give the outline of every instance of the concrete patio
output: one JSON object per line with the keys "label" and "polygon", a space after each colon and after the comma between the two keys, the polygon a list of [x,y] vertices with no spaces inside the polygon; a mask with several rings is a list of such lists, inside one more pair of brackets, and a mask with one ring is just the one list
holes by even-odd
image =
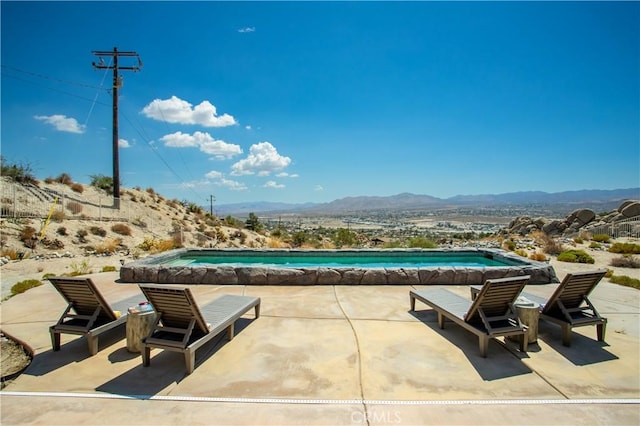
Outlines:
{"label": "concrete patio", "polygon": [[[63,334],[61,352],[52,352],[48,327],[56,322],[66,303],[49,283],[1,303],[2,331],[27,343],[36,354],[29,368],[0,393],[2,424],[468,424],[640,424],[640,291],[612,284],[604,279],[591,297],[601,314],[609,319],[605,344],[595,340],[595,327],[576,328],[570,348],[561,345],[559,327],[540,321],[538,344],[530,344],[527,354],[519,353],[516,342],[491,341],[487,359],[479,356],[477,337],[452,323],[440,331],[435,312],[418,302],[415,312],[409,312],[409,286],[190,286],[201,306],[223,294],[255,295],[262,298],[261,318],[254,320],[252,310],[236,324],[236,337],[229,343],[223,334],[197,353],[195,373],[186,375],[183,357],[175,352],[152,350],[151,367],[143,368],[140,355],[127,352],[124,329],[101,337],[99,354],[90,358],[85,339]],[[136,285],[116,283],[118,273],[103,273],[90,276],[109,300],[127,298],[140,292]],[[556,284],[528,286],[526,291],[548,297]],[[447,286],[451,290],[469,298],[469,286]]]}

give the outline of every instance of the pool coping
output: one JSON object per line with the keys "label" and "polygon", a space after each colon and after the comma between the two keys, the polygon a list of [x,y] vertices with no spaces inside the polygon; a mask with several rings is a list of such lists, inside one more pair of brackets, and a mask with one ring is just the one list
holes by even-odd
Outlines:
{"label": "pool coping", "polygon": [[[480,284],[489,279],[494,279],[525,275],[531,275],[530,284],[544,284],[559,282],[554,269],[549,263],[532,260],[501,249],[478,248],[430,249],[325,249],[321,250],[299,249],[256,249],[240,248],[222,249],[200,248],[182,248],[147,257],[124,265],[120,269],[120,283],[198,284],[233,285],[241,284],[254,285],[454,285]],[[333,255],[337,253],[349,256],[355,256],[380,252],[391,256],[413,254],[447,255],[465,253],[475,253],[496,259],[511,265],[505,266],[463,267],[427,267],[405,268],[317,267],[283,267],[191,265],[168,266],[164,264],[188,253],[198,255],[205,252],[220,255],[280,255],[285,256],[294,253],[298,256],[312,256]]]}

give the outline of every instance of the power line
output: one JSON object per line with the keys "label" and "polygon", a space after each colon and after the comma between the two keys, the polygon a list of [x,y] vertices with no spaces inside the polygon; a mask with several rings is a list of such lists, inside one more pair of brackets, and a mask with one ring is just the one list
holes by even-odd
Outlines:
{"label": "power line", "polygon": [[[105,88],[103,83],[109,69],[105,63],[98,63],[99,69],[106,69],[99,86],[74,81],[66,80],[36,72],[26,70],[8,65],[2,64],[2,70],[1,74],[3,78],[9,78],[13,79],[72,97],[90,102],[91,106],[85,124],[87,124],[95,105],[109,106],[109,103],[98,101],[99,92],[103,90],[108,93],[111,88]],[[160,160],[163,164],[177,179],[188,190],[197,198],[204,198],[203,194],[197,192],[191,187],[187,185],[183,177],[174,169],[153,144],[150,137],[146,133],[140,122],[136,119],[137,127],[124,112],[122,116],[147,145],[147,146]],[[29,79],[19,76],[21,75],[35,77],[36,79],[79,87],[94,89],[98,90],[95,96],[91,98],[41,83],[33,79]],[[185,170],[189,171],[184,157],[180,154],[180,158]],[[163,117],[163,122],[168,131],[167,120]],[[98,53],[113,55],[112,51]],[[117,52],[120,53],[136,53],[134,52]],[[110,59],[108,67],[113,63]],[[135,56],[133,55],[121,55],[124,56]],[[118,69],[125,69],[123,66]]]}
{"label": "power line", "polygon": [[96,86],[83,83],[66,80],[64,80],[54,77],[30,71],[24,70],[14,67],[6,65],[1,65],[2,68],[13,71],[28,75],[42,79],[56,82],[75,86],[95,89],[99,89],[104,88],[101,86]]}
{"label": "power line", "polygon": [[[92,102],[94,102],[94,99],[88,98],[84,96],[69,92],[63,90],[37,83],[33,81],[23,79],[19,77],[5,74],[2,74],[4,78],[8,77],[31,84],[36,86],[43,87],[49,90],[57,92],[80,99]],[[95,103],[101,105],[108,106],[108,104],[96,101]]]}

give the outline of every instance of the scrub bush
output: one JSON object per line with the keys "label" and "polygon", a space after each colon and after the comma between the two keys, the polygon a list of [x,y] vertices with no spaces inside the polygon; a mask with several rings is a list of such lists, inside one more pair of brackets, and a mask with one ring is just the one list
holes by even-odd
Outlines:
{"label": "scrub bush", "polygon": [[628,254],[640,254],[640,245],[633,243],[615,243],[610,247],[609,252],[613,253]]}
{"label": "scrub bush", "polygon": [[609,278],[612,283],[613,283],[638,289],[640,289],[640,280],[635,278],[633,278],[626,276],[617,276],[613,275]]}
{"label": "scrub bush", "polygon": [[629,268],[640,268],[640,261],[631,255],[624,255],[617,258],[612,259],[610,263],[611,266]]}
{"label": "scrub bush", "polygon": [[588,254],[582,250],[570,250],[562,252],[558,255],[557,260],[560,261],[574,263],[583,263],[594,264],[595,260]]}
{"label": "scrub bush", "polygon": [[592,241],[599,242],[609,243],[611,237],[609,235],[605,234],[597,234],[592,237]]}
{"label": "scrub bush", "polygon": [[43,284],[41,281],[36,279],[30,279],[19,282],[15,284],[11,288],[11,294],[16,295],[24,292],[31,288],[37,287]]}
{"label": "scrub bush", "polygon": [[131,234],[131,229],[125,224],[116,224],[111,227],[112,231],[116,233],[121,235],[130,236]]}

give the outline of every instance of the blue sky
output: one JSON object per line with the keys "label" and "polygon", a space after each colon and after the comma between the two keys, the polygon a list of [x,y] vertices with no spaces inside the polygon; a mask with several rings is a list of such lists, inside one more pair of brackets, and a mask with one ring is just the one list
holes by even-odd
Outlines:
{"label": "blue sky", "polygon": [[[384,196],[407,192],[441,197],[536,190],[550,192],[583,189],[614,189],[640,186],[640,3],[634,2],[36,2],[1,2],[1,154],[10,162],[30,164],[39,179],[67,172],[77,182],[88,183],[94,174],[112,175],[112,71],[94,70],[95,51],[136,51],[144,63],[140,72],[120,71],[124,82],[119,91],[120,176],[123,187],[153,188],[165,197],[205,204],[213,194],[217,204],[257,201],[326,202],[349,196]],[[120,58],[119,66],[137,65],[135,58]]]}

